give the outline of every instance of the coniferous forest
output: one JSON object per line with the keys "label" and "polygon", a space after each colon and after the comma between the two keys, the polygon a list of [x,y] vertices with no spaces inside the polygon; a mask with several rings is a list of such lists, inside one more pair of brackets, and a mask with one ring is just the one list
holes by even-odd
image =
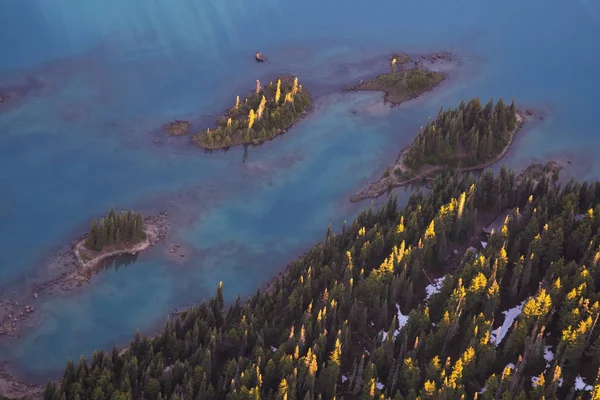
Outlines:
{"label": "coniferous forest", "polygon": [[85,242],[85,246],[91,250],[100,251],[106,246],[117,245],[125,243],[136,243],[145,239],[144,225],[143,218],[141,213],[134,213],[130,210],[126,212],[122,210],[118,215],[112,208],[107,216],[98,223],[95,217]]}
{"label": "coniferous forest", "polygon": [[[264,291],[258,290],[246,303],[239,299],[229,306],[224,305],[223,286],[217,288],[216,296],[168,321],[162,332],[152,339],[137,334],[126,351],[96,352],[90,360],[68,361],[60,387],[49,382],[44,399],[151,399],[302,399],[553,399],[600,398],[600,329],[597,324],[600,310],[600,194],[600,183],[569,183],[563,187],[543,177],[540,182],[519,178],[503,168],[496,177],[489,171],[477,178],[446,173],[438,175],[427,195],[415,192],[402,210],[392,196],[382,208],[363,210],[352,224],[344,225],[336,235],[330,227],[323,242],[296,261]],[[480,230],[500,214],[500,225],[486,237]]]}
{"label": "coniferous forest", "polygon": [[425,164],[456,166],[459,162],[466,166],[478,165],[494,159],[505,149],[517,125],[515,101],[507,107],[501,98],[494,106],[493,98],[482,108],[479,98],[471,99],[466,105],[463,99],[458,109],[440,110],[437,117],[434,121],[428,121],[424,128],[420,130],[414,143],[404,158],[404,163],[413,170],[417,170]]}

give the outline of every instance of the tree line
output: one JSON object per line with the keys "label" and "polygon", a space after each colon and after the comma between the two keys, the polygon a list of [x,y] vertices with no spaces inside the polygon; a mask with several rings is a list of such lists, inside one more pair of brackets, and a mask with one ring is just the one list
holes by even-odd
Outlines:
{"label": "tree line", "polygon": [[98,223],[95,217],[92,223],[85,244],[87,248],[97,251],[101,251],[106,246],[117,245],[125,243],[136,243],[145,239],[144,225],[143,218],[141,213],[135,213],[131,210],[123,211],[117,214],[112,207],[107,216]]}
{"label": "tree line", "polygon": [[440,110],[434,121],[429,120],[425,126],[421,128],[414,143],[406,155],[404,161],[406,165],[415,170],[424,164],[445,165],[455,166],[459,162],[468,165],[474,165],[494,159],[503,151],[509,142],[510,136],[517,127],[516,106],[514,99],[510,106],[506,106],[501,97],[495,105],[492,98],[483,108],[478,97],[471,100],[466,104],[462,101],[457,109]]}
{"label": "tree line", "polygon": [[[514,173],[503,168],[496,176],[489,171],[477,178],[445,172],[437,177],[428,193],[413,193],[405,207],[399,210],[394,197],[376,211],[370,208],[361,212],[352,224],[345,224],[336,235],[330,226],[323,241],[289,266],[286,273],[264,291],[259,290],[245,302],[239,298],[226,308],[221,284],[214,297],[167,321],[163,331],[152,339],[137,333],[127,351],[96,351],[91,358],[67,363],[60,388],[49,382],[44,395],[45,400],[206,399],[251,400],[370,399],[552,399],[599,398],[600,338],[597,322],[600,312],[600,183],[569,183],[563,187],[550,180],[517,179]],[[500,228],[489,236],[486,246],[464,250],[465,243],[476,240],[481,221],[506,209],[511,209]],[[426,300],[425,289],[429,277],[447,274],[438,292]],[[521,313],[502,331],[505,311],[521,304]],[[448,271],[448,255],[461,248],[456,269]],[[574,380],[585,380],[591,387],[589,392],[575,388]]]}

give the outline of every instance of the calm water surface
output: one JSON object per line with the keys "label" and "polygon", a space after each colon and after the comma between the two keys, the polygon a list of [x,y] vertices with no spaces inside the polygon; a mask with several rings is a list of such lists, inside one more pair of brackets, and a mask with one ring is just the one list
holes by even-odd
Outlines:
{"label": "calm water surface", "polygon": [[[544,112],[546,116],[521,134],[505,160],[512,168],[547,159],[571,160],[567,174],[586,179],[599,178],[598,151],[600,142],[596,113],[600,76],[595,71],[600,63],[600,2],[596,0],[544,0],[485,2],[472,0],[380,1],[376,3],[354,0],[342,2],[263,0],[182,0],[175,2],[152,0],[107,0],[100,2],[3,0],[0,4],[0,89],[9,88],[16,96],[0,107],[0,299],[32,302],[38,309],[17,340],[0,340],[0,362],[14,374],[39,382],[58,376],[67,359],[91,354],[94,349],[126,344],[137,329],[149,334],[161,326],[168,312],[210,296],[221,279],[228,299],[248,296],[294,258],[324,237],[328,222],[336,228],[370,203],[349,204],[348,197],[382,172],[430,114],[474,96],[511,99]],[[243,164],[243,149],[205,155],[183,138],[167,138],[156,128],[174,118],[190,118],[197,127],[211,125],[220,112],[253,88],[255,79],[270,80],[278,73],[298,74],[302,83],[317,96],[317,111],[282,138],[250,150]],[[31,287],[61,273],[55,257],[87,229],[90,219],[105,212],[112,205],[153,213],[166,208],[172,225],[165,242],[138,256],[133,264],[101,271],[89,284],[68,293],[31,297]],[[459,52],[462,62],[439,90],[395,109],[383,107],[380,94],[341,94],[339,88],[384,69],[390,51],[424,52],[445,50]],[[170,257],[168,244],[181,244],[188,254],[179,261]],[[252,58],[259,49],[270,59],[258,66]],[[401,202],[408,193],[399,191]]]}

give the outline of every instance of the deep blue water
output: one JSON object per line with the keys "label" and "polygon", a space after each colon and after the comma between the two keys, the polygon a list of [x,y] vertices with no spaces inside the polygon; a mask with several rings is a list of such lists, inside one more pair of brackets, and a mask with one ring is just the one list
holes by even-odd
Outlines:
{"label": "deep blue water", "polygon": [[[9,88],[18,95],[0,107],[0,300],[27,298],[38,309],[18,340],[0,340],[0,362],[15,374],[38,382],[57,377],[67,359],[91,354],[94,349],[126,344],[137,329],[150,334],[162,325],[168,312],[210,296],[221,279],[228,299],[248,296],[309,247],[324,237],[328,222],[338,228],[370,202],[351,204],[347,199],[394,161],[398,150],[413,138],[417,129],[442,106],[457,105],[462,98],[516,97],[519,103],[543,111],[545,118],[524,130],[504,161],[513,168],[548,159],[570,160],[567,175],[588,179],[599,178],[598,150],[600,142],[596,111],[600,77],[595,71],[600,63],[600,2],[596,0],[543,0],[488,2],[474,0],[366,1],[198,0],[107,0],[100,2],[3,0],[0,4],[0,89]],[[174,118],[188,118],[209,128],[219,112],[253,88],[255,79],[270,80],[278,73],[294,73],[318,97],[316,112],[283,137],[250,151],[244,165],[242,149],[206,155],[181,138],[165,138],[156,128]],[[101,271],[90,283],[72,292],[31,299],[31,286],[61,273],[55,257],[86,229],[92,217],[103,214],[112,205],[152,212],[167,209],[172,225],[165,242],[140,255],[133,264]],[[434,92],[394,109],[383,106],[380,94],[342,94],[339,88],[384,69],[391,51],[425,52],[451,50],[461,55],[461,66],[451,68],[452,78]],[[167,244],[182,244],[189,252],[183,261],[170,259]],[[270,61],[258,66],[252,56],[260,49]],[[400,201],[408,197],[406,191],[399,191]]]}

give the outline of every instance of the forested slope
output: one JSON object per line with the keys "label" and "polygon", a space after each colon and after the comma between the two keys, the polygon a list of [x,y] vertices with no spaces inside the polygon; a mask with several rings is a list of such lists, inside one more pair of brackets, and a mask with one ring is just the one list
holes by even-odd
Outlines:
{"label": "forested slope", "polygon": [[[96,352],[90,360],[67,364],[60,389],[49,383],[45,399],[337,399],[475,399],[566,399],[600,397],[600,383],[596,378],[600,360],[598,285],[600,277],[600,184],[570,183],[562,189],[547,181],[517,180],[513,173],[503,170],[495,177],[488,171],[477,180],[472,176],[439,175],[428,195],[414,194],[404,209],[398,209],[394,198],[378,210],[366,210],[338,234],[328,230],[325,240],[289,266],[288,271],[265,292],[259,291],[247,301],[224,307],[223,287],[219,287],[215,297],[168,322],[163,332],[152,339],[137,334],[128,351]],[[512,209],[503,225],[487,239],[485,248],[464,250],[479,232],[481,223],[508,208]],[[425,286],[445,272],[451,272],[439,286],[439,292],[426,300]],[[454,249],[461,250],[453,259]]]}

